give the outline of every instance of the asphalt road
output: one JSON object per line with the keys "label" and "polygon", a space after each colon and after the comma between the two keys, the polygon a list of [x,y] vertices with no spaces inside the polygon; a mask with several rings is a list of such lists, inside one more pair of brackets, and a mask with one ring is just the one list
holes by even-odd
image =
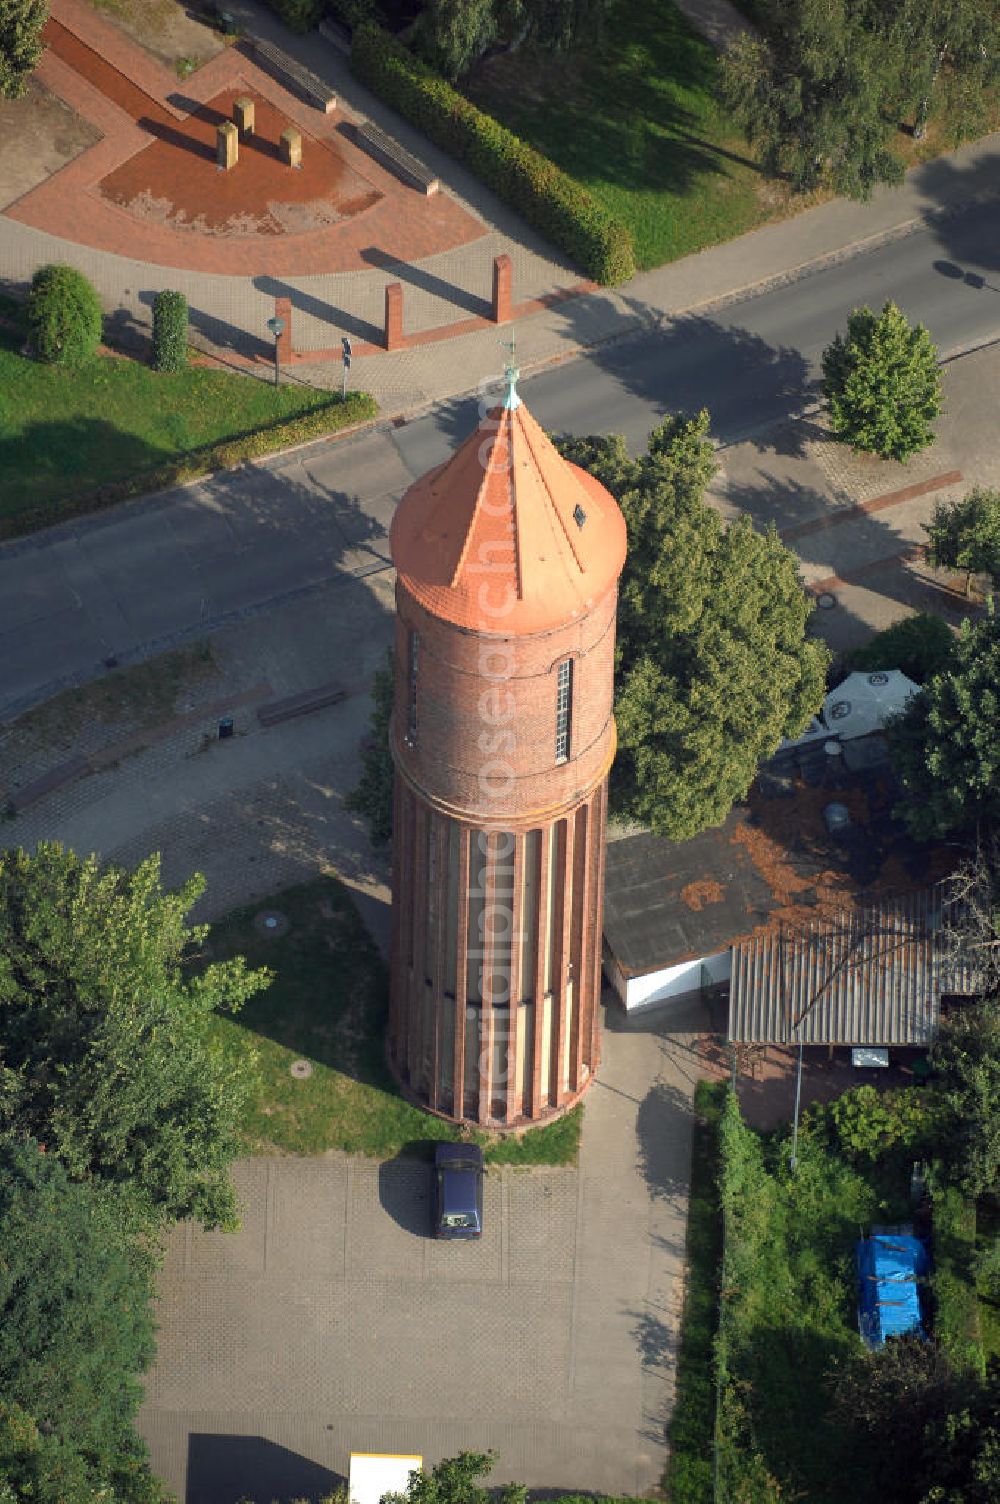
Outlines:
{"label": "asphalt road", "polygon": [[[396,499],[409,481],[444,459],[477,420],[476,402],[448,402],[405,425],[310,449],[27,540],[0,547],[0,717],[9,716],[67,685],[98,674],[109,655],[128,661],[301,593],[350,582],[388,564],[384,533]],[[553,431],[620,432],[636,447],[665,410],[708,406],[718,441],[728,444],[792,415],[814,396],[822,350],[856,304],[879,306],[891,295],[911,317],[925,321],[944,355],[1000,337],[1000,203],[990,203],[711,314],[680,317],[659,330],[632,337],[524,381],[521,390],[538,421]]]}

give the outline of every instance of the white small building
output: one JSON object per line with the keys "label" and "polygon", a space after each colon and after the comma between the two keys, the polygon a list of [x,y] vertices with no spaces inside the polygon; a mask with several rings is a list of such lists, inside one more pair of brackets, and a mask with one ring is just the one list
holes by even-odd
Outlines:
{"label": "white small building", "polygon": [[397,1493],[405,1496],[411,1472],[421,1472],[424,1458],[415,1455],[351,1453],[349,1471],[348,1494],[350,1504],[379,1504],[385,1494]]}

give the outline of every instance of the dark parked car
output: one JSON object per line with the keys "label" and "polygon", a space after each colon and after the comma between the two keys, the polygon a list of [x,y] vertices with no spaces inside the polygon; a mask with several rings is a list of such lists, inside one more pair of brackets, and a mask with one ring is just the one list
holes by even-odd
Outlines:
{"label": "dark parked car", "polygon": [[483,1221],[483,1152],[477,1145],[458,1143],[438,1143],[436,1147],[432,1189],[432,1228],[435,1238],[477,1238],[481,1236]]}

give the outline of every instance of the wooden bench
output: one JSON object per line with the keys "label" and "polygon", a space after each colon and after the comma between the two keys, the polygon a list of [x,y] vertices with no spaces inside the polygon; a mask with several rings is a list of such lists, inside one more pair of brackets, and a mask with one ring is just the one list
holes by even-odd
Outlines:
{"label": "wooden bench", "polygon": [[325,82],[272,43],[252,36],[248,40],[257,60],[266,71],[279,82],[320,110],[329,113],[336,108],[337,102],[336,96]]}
{"label": "wooden bench", "polygon": [[354,133],[357,144],[402,181],[427,195],[435,194],[440,188],[439,179],[422,163],[385,132],[371,122],[354,126]]}
{"label": "wooden bench", "polygon": [[347,691],[336,683],[328,683],[295,695],[260,706],[256,713],[261,726],[268,727],[298,716],[338,703],[347,697]]}

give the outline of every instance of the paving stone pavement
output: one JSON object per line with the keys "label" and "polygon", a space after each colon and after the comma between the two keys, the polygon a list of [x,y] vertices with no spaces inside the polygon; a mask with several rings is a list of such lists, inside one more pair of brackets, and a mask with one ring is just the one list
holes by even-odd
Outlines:
{"label": "paving stone pavement", "polygon": [[158,1353],[139,1420],[156,1468],[189,1504],[227,1504],[240,1498],[292,1497],[343,1478],[351,1450],[417,1451],[429,1464],[462,1448],[500,1450],[496,1481],[514,1478],[536,1487],[645,1494],[658,1487],[666,1457],[664,1429],[673,1391],[690,1147],[694,1031],[704,1025],[699,1010],[671,1023],[671,1037],[624,1021],[612,1003],[601,1072],[588,1096],[579,1168],[490,1172],[486,1181],[484,1238],[477,1244],[437,1243],[428,1237],[428,1169],[410,1160],[373,1161],[336,1155],[310,1160],[256,1159],[239,1166],[236,1179],[246,1208],[242,1232],[230,1236],[181,1227],[172,1234],[160,1283]]}

